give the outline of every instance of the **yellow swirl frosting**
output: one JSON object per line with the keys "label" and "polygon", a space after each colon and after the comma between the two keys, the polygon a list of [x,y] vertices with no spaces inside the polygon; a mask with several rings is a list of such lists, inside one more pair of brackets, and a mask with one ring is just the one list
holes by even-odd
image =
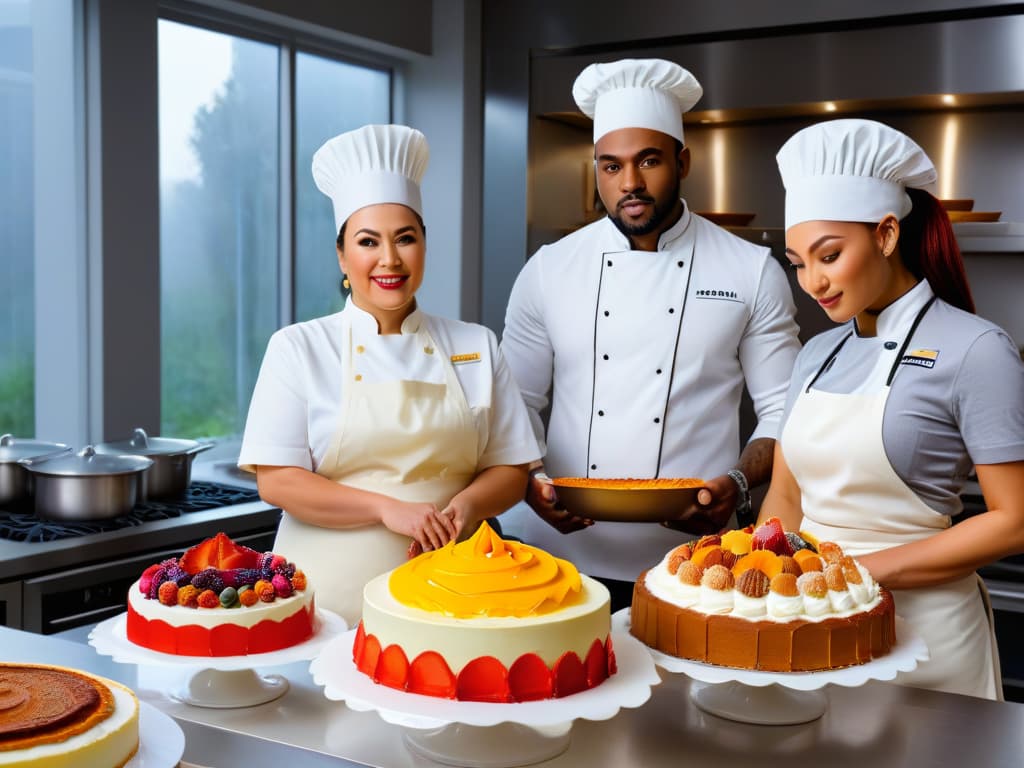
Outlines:
{"label": "yellow swirl frosting", "polygon": [[450,542],[440,549],[424,553],[395,569],[389,579],[389,588],[395,599],[405,605],[458,618],[481,617],[523,617],[547,613],[574,603],[581,592],[581,578],[575,566],[540,549],[518,542],[504,540],[484,521],[472,537],[460,543]]}

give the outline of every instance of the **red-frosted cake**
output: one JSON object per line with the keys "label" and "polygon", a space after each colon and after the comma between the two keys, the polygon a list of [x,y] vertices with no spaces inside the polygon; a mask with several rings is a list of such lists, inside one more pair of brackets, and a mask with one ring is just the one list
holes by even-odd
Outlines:
{"label": "red-frosted cake", "polygon": [[602,584],[580,574],[572,564],[533,547],[502,539],[484,522],[471,539],[424,554],[370,581],[364,589],[362,619],[352,648],[355,666],[379,684],[414,693],[453,699],[493,702],[513,702],[562,697],[597,686],[616,670],[610,635],[609,593]]}
{"label": "red-frosted cake", "polygon": [[270,552],[262,553],[237,544],[224,534],[220,533],[185,552],[180,559],[171,559],[149,566],[129,590],[127,618],[127,637],[133,643],[164,653],[189,656],[238,656],[279,650],[306,641],[314,632],[314,594],[301,570],[281,556]]}
{"label": "red-frosted cake", "polygon": [[868,571],[833,542],[818,543],[806,534],[785,533],[774,517],[756,530],[732,531],[678,546],[636,581],[631,612],[631,633],[646,644],[668,655],[730,667],[771,671],[817,671],[860,664],[888,653],[896,641],[893,595],[874,581]]}

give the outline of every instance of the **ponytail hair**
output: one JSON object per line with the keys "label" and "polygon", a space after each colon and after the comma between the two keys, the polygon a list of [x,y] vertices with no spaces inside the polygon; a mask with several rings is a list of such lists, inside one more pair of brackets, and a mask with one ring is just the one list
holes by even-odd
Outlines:
{"label": "ponytail hair", "polygon": [[903,263],[917,279],[927,279],[935,294],[948,303],[973,314],[975,309],[962,258],[948,215],[937,199],[925,190],[907,188],[913,207],[911,211],[900,223],[899,247]]}

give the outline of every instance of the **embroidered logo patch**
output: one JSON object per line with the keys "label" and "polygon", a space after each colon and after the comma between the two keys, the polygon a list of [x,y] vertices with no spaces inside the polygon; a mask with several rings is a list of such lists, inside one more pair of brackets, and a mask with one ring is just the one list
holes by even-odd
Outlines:
{"label": "embroidered logo patch", "polygon": [[901,360],[901,364],[910,365],[914,365],[927,368],[933,368],[935,364],[939,351],[930,349],[914,349],[905,354]]}
{"label": "embroidered logo patch", "polygon": [[455,365],[479,362],[481,359],[480,353],[475,352],[473,353],[467,353],[452,355],[450,358],[452,364]]}
{"label": "embroidered logo patch", "polygon": [[717,289],[697,289],[694,293],[695,298],[706,299],[723,300],[737,302],[742,302],[742,299],[735,290]]}

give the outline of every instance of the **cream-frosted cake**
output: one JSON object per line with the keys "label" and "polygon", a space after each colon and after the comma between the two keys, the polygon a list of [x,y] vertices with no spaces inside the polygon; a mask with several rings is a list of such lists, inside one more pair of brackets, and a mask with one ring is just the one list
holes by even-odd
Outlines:
{"label": "cream-frosted cake", "polygon": [[673,656],[732,667],[773,671],[816,671],[860,664],[888,653],[896,641],[893,594],[876,583],[866,569],[833,542],[817,543],[811,536],[784,532],[780,522],[773,517],[755,530],[732,531],[678,546],[637,580],[631,610],[631,633],[649,646]]}
{"label": "cream-frosted cake", "polygon": [[0,663],[0,766],[7,768],[121,768],[136,754],[139,746],[139,701],[131,690],[115,682],[76,670],[56,666]]}
{"label": "cream-frosted cake", "polygon": [[127,636],[130,641],[144,647],[170,654],[193,656],[234,656],[268,652],[296,645],[310,637],[314,630],[314,594],[301,570],[272,552],[260,553],[235,543],[222,532],[185,552],[180,559],[171,559],[149,566],[128,591]]}
{"label": "cream-frosted cake", "polygon": [[485,522],[471,538],[422,555],[370,581],[363,590],[363,611],[352,651],[356,667],[379,683],[414,693],[466,700],[506,702],[561,697],[596,686],[616,670],[610,636],[610,600],[606,587],[579,572],[571,563],[519,542],[502,540]]}

